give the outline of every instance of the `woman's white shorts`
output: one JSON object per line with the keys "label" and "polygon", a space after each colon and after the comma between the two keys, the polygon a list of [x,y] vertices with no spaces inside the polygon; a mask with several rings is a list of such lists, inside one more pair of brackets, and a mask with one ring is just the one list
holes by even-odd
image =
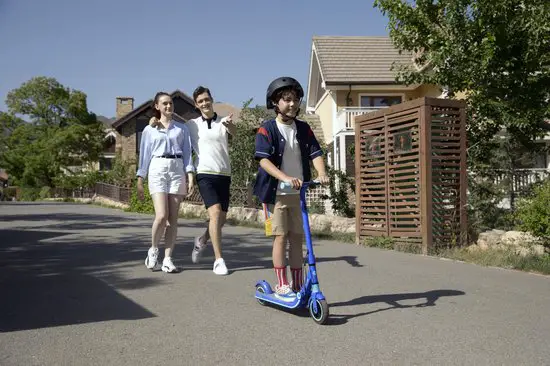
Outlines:
{"label": "woman's white shorts", "polygon": [[159,193],[164,193],[182,195],[186,195],[187,191],[186,176],[183,167],[183,161],[179,158],[170,159],[168,158],[152,157],[148,173],[148,185],[150,194]]}

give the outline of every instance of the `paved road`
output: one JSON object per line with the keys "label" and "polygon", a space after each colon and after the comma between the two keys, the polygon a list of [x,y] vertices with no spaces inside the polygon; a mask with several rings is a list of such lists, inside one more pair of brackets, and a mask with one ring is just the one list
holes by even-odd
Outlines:
{"label": "paved road", "polygon": [[173,275],[145,270],[143,262],[149,239],[151,217],[87,205],[52,203],[11,203],[0,205],[0,365],[285,365],[550,365],[550,278],[546,277],[376,249],[329,241],[317,242],[316,249],[321,286],[331,305],[330,325],[318,326],[309,317],[260,306],[253,297],[255,280],[263,278],[273,279],[270,263],[270,245],[260,230],[230,226],[226,229],[225,258],[232,272],[227,277],[216,277],[211,270],[211,248],[204,264],[190,264],[191,237],[199,233],[202,222],[181,220],[176,258],[183,271]]}

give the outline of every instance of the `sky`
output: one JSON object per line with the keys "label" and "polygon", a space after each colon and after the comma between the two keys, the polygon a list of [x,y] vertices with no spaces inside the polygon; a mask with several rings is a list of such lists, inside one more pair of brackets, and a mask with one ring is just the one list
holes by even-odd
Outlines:
{"label": "sky", "polygon": [[172,91],[179,89],[190,95],[198,85],[209,86],[216,101],[229,103],[239,107],[250,98],[254,98],[252,105],[265,104],[265,91],[270,81],[279,76],[291,76],[299,80],[306,90],[312,37],[316,35],[387,35],[387,20],[373,4],[373,0],[283,0],[273,1],[251,0],[180,1],[102,0],[0,0],[0,111],[7,111],[5,101],[7,93],[33,77],[40,76],[53,77],[65,86],[87,93],[88,110],[107,117],[114,117],[116,96],[134,96],[136,106],[152,98],[157,91]]}

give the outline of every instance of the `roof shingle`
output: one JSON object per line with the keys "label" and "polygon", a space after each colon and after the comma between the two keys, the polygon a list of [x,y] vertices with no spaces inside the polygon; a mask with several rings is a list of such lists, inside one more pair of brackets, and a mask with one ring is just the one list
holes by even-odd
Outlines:
{"label": "roof shingle", "polygon": [[323,78],[326,83],[395,83],[396,72],[391,70],[392,64],[412,65],[412,54],[405,52],[400,53],[387,36],[313,36],[313,42],[320,65]]}

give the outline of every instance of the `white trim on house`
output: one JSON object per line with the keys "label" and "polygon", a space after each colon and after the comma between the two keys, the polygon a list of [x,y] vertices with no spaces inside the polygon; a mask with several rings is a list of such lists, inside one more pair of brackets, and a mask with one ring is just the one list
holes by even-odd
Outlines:
{"label": "white trim on house", "polygon": [[[316,100],[317,96],[318,97],[317,93],[318,89],[319,82],[322,88],[326,90],[324,78],[319,60],[317,54],[316,48],[314,43],[312,43],[311,49],[310,64],[308,76],[308,84],[306,100],[306,112],[313,112],[310,99],[314,96]],[[315,70],[318,75],[316,82],[314,86],[312,84],[312,80],[314,71],[314,64],[318,65],[317,66],[317,70]],[[318,103],[316,101],[316,106]]]}
{"label": "white trim on house", "polygon": [[319,100],[315,106],[313,107],[314,112],[317,111],[317,110],[322,102],[326,99],[326,97],[330,95],[330,93],[329,91],[325,91],[323,95]]}
{"label": "white trim on house", "polygon": [[420,84],[413,84],[408,86],[400,84],[373,84],[355,85],[351,85],[343,83],[340,85],[330,85],[326,86],[326,89],[335,90],[342,90],[349,91],[351,86],[351,90],[362,90],[360,91],[367,90],[365,91],[372,90],[401,90],[410,91],[415,89],[421,86]]}
{"label": "white trim on house", "polygon": [[310,65],[308,75],[308,84],[306,100],[306,112],[308,111],[309,105],[310,95],[312,87],[311,82],[311,78],[313,70],[312,66],[314,51],[314,45],[312,44],[311,50],[310,61]]}
{"label": "white trim on house", "polygon": [[337,138],[335,128],[336,128],[336,124],[337,106],[336,100],[334,99],[331,91],[327,91],[328,94],[331,94],[332,100],[332,123],[331,121],[332,134],[331,132],[333,146],[334,166],[334,168],[338,170],[340,169],[340,165],[339,156],[337,152],[337,148],[336,139]]}
{"label": "white trim on house", "polygon": [[406,93],[388,92],[373,93],[375,92],[371,93],[360,93],[358,94],[358,98],[357,105],[362,108],[361,101],[361,97],[364,96],[370,96],[381,97],[390,96],[388,97],[395,96],[400,96],[401,98],[401,103],[405,102],[406,100]]}
{"label": "white trim on house", "polygon": [[117,135],[115,134],[117,133],[112,130],[111,130],[107,132],[104,138],[107,139],[108,137],[112,137],[116,139]]}
{"label": "white trim on house", "polygon": [[340,153],[338,157],[339,165],[339,170],[343,172],[343,173],[347,173],[346,164],[346,158],[347,154],[348,146],[346,146],[346,137],[349,136],[354,136],[356,132],[352,131],[339,131],[335,137],[334,135],[334,140],[339,139],[339,143]]}

